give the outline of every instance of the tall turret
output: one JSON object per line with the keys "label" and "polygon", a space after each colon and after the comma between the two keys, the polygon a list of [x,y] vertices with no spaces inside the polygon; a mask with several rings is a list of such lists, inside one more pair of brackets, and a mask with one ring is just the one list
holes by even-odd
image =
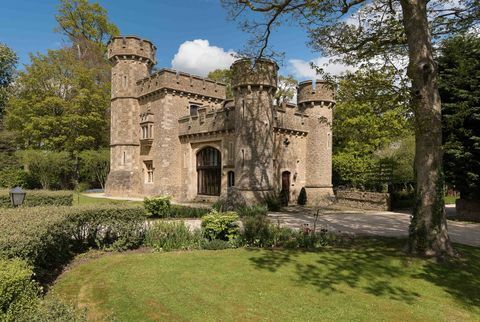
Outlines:
{"label": "tall turret", "polygon": [[310,81],[301,82],[298,87],[298,93],[297,100],[299,109],[308,115],[307,122],[308,128],[306,158],[306,182],[305,186],[307,194],[307,200],[309,204],[315,204],[325,202],[325,197],[333,195],[332,186],[332,136],[331,132],[332,114],[332,110],[335,104],[334,92],[332,84],[322,81],[317,80],[316,82]]}
{"label": "tall turret", "polygon": [[232,87],[234,92],[236,133],[235,144],[235,172],[236,179],[235,188],[248,203],[254,203],[259,201],[267,194],[273,191],[274,185],[273,157],[274,152],[273,111],[273,96],[277,87],[277,73],[278,67],[275,62],[268,60],[257,60],[255,63],[247,59],[237,60],[231,67],[232,73]]}
{"label": "tall turret", "polygon": [[108,58],[112,65],[111,100],[111,133],[110,138],[111,159],[110,172],[107,182],[106,193],[113,193],[130,194],[140,182],[139,147],[139,137],[140,133],[139,124],[139,105],[137,99],[137,90],[136,81],[149,76],[151,68],[155,63],[155,55],[156,47],[149,41],[131,36],[126,37],[113,37],[108,44]]}

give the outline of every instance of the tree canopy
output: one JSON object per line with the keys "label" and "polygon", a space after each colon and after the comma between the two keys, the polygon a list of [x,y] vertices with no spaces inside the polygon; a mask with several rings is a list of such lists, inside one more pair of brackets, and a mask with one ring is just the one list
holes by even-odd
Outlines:
{"label": "tree canopy", "polygon": [[7,102],[9,91],[10,86],[14,78],[16,70],[16,65],[18,61],[18,58],[15,52],[6,45],[7,44],[0,43],[0,130],[2,127],[3,110]]}

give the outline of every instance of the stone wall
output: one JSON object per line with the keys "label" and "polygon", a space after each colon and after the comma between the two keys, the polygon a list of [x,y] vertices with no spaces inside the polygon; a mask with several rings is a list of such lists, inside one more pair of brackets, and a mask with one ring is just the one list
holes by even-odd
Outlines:
{"label": "stone wall", "polygon": [[391,198],[389,193],[364,192],[360,191],[354,191],[338,190],[335,192],[336,198],[336,204],[341,206],[345,206],[355,208],[371,210],[379,210],[386,211],[391,210]]}
{"label": "stone wall", "polygon": [[457,199],[456,202],[456,207],[457,217],[460,219],[468,221],[480,222],[480,201],[478,200],[473,200]]}

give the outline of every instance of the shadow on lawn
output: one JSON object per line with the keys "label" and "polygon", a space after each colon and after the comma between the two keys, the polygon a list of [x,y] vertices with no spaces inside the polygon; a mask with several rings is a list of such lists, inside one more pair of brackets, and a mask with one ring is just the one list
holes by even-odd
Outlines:
{"label": "shadow on lawn", "polygon": [[[410,304],[420,297],[418,293],[408,289],[408,285],[402,285],[393,279],[403,277],[412,279],[411,283],[415,283],[414,279],[421,279],[441,287],[459,301],[467,305],[480,305],[480,250],[468,247],[457,246],[464,256],[461,260],[440,264],[426,259],[423,263],[415,262],[403,252],[405,241],[401,239],[375,238],[358,239],[356,245],[349,248],[326,248],[313,252],[293,250],[269,250],[262,252],[254,249],[250,251],[258,253],[249,259],[257,268],[274,272],[284,266],[293,266],[296,274],[295,281],[301,284],[308,284],[317,287],[320,292],[328,293],[341,292],[339,286],[345,284],[352,288],[358,288],[372,295],[385,297]],[[302,253],[319,254],[314,263],[306,264],[299,257]]]}

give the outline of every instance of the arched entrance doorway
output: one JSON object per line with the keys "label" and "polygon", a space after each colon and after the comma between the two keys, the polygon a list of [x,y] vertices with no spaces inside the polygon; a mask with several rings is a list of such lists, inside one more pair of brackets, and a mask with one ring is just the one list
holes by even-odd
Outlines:
{"label": "arched entrance doorway", "polygon": [[286,171],[282,172],[282,181],[280,197],[281,201],[283,205],[287,206],[289,202],[290,192],[290,177],[291,173],[289,171]]}
{"label": "arched entrance doorway", "polygon": [[196,157],[197,171],[197,194],[202,195],[220,195],[221,187],[221,156],[220,152],[216,149],[212,147],[206,147],[198,152]]}

